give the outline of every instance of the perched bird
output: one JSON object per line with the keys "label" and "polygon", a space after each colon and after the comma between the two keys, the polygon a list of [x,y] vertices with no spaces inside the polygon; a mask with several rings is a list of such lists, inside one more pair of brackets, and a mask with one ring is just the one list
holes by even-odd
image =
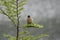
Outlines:
{"label": "perched bird", "polygon": [[27,24],[31,24],[32,23],[32,19],[29,14],[27,17]]}

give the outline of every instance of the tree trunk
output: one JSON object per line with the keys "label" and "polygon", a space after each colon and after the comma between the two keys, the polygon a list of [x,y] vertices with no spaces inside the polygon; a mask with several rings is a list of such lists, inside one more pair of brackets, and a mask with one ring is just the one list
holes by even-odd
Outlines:
{"label": "tree trunk", "polygon": [[17,29],[16,40],[19,40],[19,22],[18,11],[18,0],[16,0],[16,4],[17,8],[16,7],[17,19],[17,27],[16,25]]}

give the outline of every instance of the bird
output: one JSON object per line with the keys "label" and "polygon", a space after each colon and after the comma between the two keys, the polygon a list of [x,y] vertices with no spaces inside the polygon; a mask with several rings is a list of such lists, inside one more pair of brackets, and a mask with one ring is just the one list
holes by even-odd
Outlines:
{"label": "bird", "polygon": [[31,24],[32,22],[32,18],[29,14],[27,17],[27,24]]}

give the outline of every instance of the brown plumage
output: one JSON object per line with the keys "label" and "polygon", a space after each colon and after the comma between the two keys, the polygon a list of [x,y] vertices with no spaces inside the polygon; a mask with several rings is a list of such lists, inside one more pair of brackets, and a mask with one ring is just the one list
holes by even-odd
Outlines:
{"label": "brown plumage", "polygon": [[27,24],[31,24],[32,23],[32,19],[29,14],[27,17]]}

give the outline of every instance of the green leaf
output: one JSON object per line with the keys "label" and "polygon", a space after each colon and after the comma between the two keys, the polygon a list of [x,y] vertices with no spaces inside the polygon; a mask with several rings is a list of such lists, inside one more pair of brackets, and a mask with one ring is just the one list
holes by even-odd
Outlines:
{"label": "green leaf", "polygon": [[17,4],[21,4],[26,2],[28,0],[22,0]]}
{"label": "green leaf", "polygon": [[37,35],[35,38],[36,40],[40,38],[47,37],[49,35],[45,34],[39,34],[41,35]]}
{"label": "green leaf", "polygon": [[44,26],[42,25],[31,23],[33,24],[26,24],[22,27],[27,28],[25,27],[29,28],[31,27],[38,28],[44,28]]}
{"label": "green leaf", "polygon": [[16,0],[11,1],[13,0],[11,0],[10,3],[12,4],[16,3]]}
{"label": "green leaf", "polygon": [[11,5],[11,9],[16,9],[16,5]]}
{"label": "green leaf", "polygon": [[25,3],[22,3],[17,6],[20,7],[21,7],[25,5]]}
{"label": "green leaf", "polygon": [[19,8],[18,11],[19,14],[18,15],[21,13],[24,8]]}
{"label": "green leaf", "polygon": [[3,13],[0,9],[0,13],[3,14]]}
{"label": "green leaf", "polygon": [[16,37],[12,36],[7,40],[16,40]]}
{"label": "green leaf", "polygon": [[9,37],[9,35],[5,34],[3,34],[3,37]]}

